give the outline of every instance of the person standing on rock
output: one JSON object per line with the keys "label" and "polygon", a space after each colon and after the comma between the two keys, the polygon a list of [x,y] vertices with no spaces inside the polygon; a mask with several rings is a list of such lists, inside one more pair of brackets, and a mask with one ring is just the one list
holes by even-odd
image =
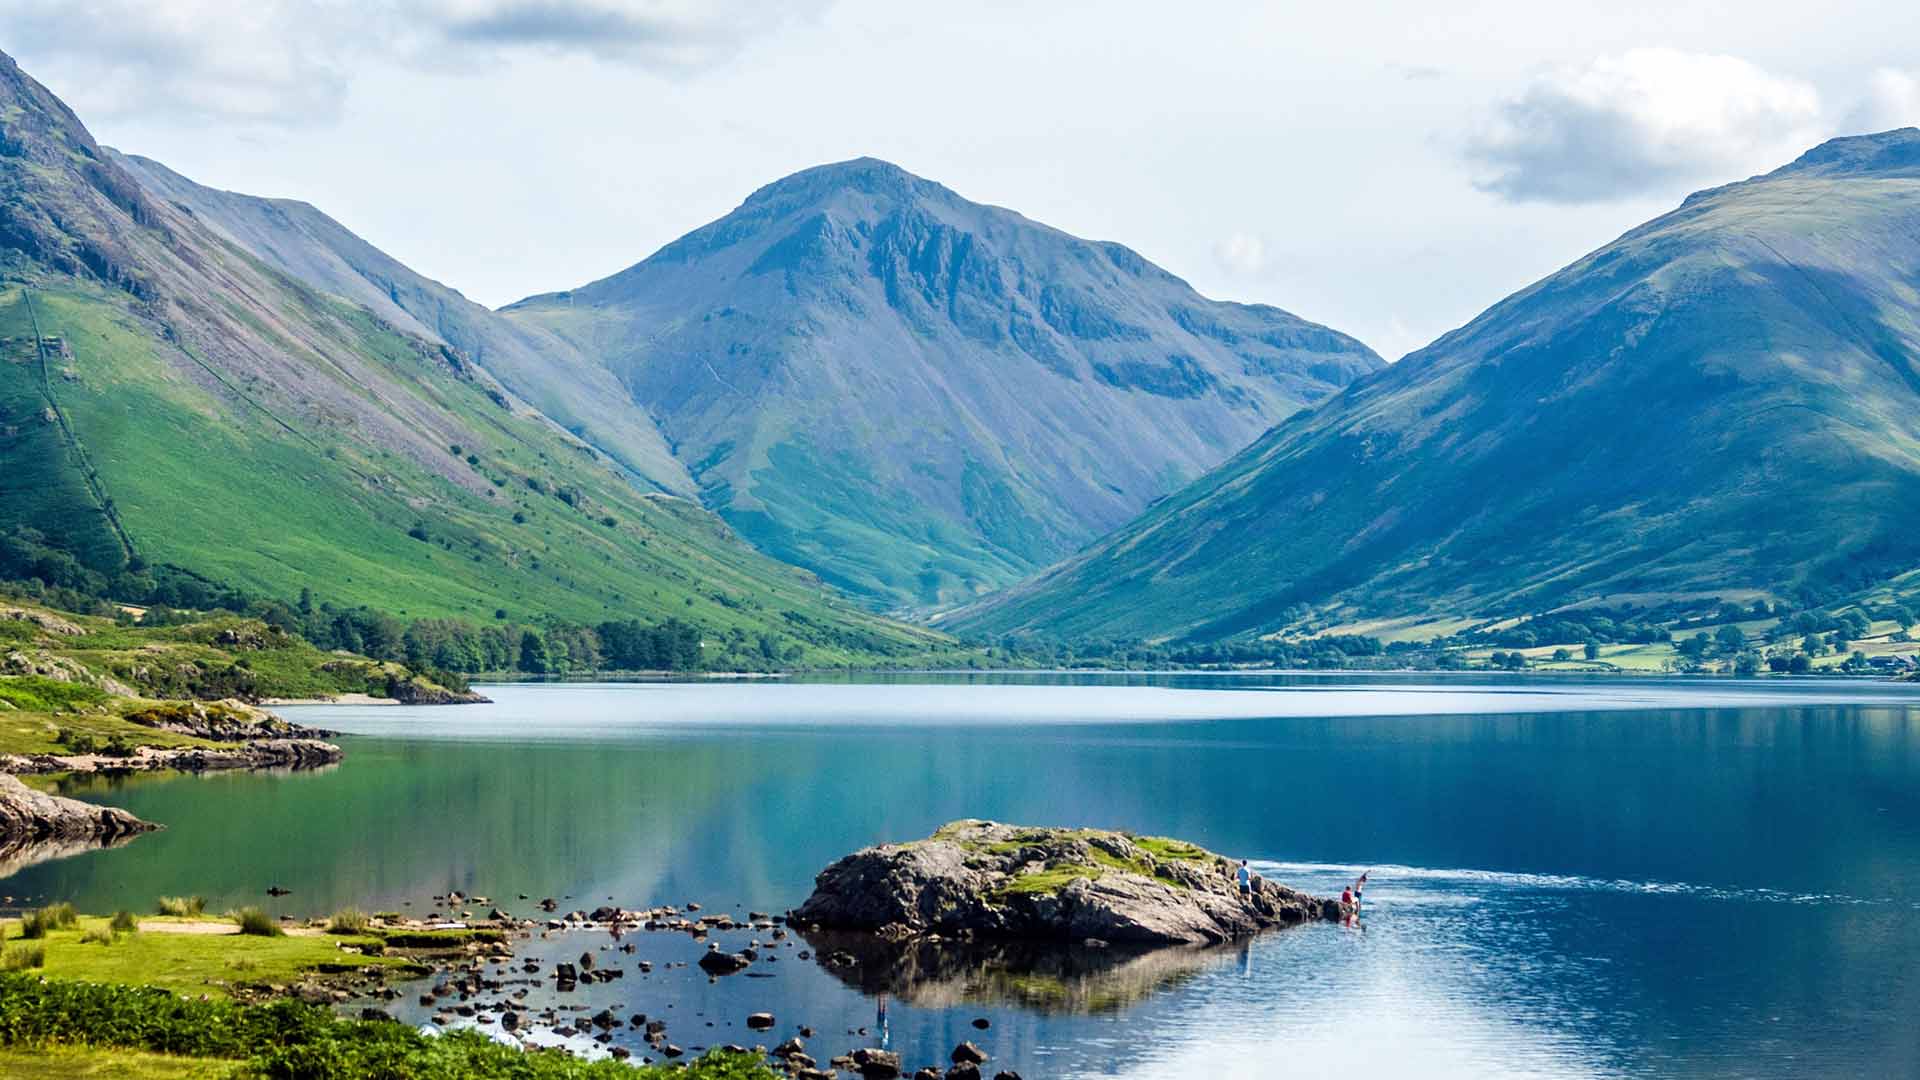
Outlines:
{"label": "person standing on rock", "polygon": [[1252,879],[1251,872],[1246,859],[1241,859],[1236,872],[1236,876],[1239,892],[1244,898],[1252,893]]}

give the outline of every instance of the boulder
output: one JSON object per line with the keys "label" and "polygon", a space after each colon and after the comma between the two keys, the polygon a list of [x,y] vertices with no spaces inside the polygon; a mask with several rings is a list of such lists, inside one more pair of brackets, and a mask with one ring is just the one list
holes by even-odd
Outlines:
{"label": "boulder", "polygon": [[0,773],[0,847],[54,843],[108,843],[159,828],[125,811],[35,791],[11,775]]}
{"label": "boulder", "polygon": [[836,862],[817,875],[813,894],[788,917],[797,924],[902,937],[918,935],[991,935],[1071,942],[1099,941],[1138,944],[1207,944],[1232,940],[1272,928],[1340,916],[1340,905],[1259,878],[1246,894],[1237,889],[1233,861],[1193,845],[1090,829],[1033,828],[972,820],[950,823],[925,841],[869,847]]}

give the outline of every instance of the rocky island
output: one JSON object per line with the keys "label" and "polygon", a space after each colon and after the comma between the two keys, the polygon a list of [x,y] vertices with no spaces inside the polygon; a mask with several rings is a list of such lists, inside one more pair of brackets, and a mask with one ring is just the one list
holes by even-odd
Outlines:
{"label": "rocky island", "polygon": [[1185,842],[1102,830],[1025,827],[978,820],[950,822],[926,840],[870,847],[843,858],[819,873],[812,895],[789,915],[794,925],[832,930],[867,931],[898,940],[922,935],[997,937],[1158,945],[1221,943],[1270,929],[1341,916],[1341,905],[1257,877],[1249,893],[1238,890],[1233,860]]}

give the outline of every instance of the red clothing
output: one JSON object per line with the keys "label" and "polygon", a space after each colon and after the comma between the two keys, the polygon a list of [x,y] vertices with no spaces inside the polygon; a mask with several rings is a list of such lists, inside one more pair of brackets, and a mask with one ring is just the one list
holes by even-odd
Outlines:
{"label": "red clothing", "polygon": [[1350,887],[1342,891],[1341,903],[1351,905],[1353,901],[1353,895]]}

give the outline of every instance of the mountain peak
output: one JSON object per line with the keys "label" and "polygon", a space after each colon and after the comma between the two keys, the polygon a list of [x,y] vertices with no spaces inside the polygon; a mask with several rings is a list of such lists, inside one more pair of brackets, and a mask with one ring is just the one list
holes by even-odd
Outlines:
{"label": "mountain peak", "polygon": [[910,201],[922,199],[958,200],[958,195],[942,185],[918,176],[894,164],[872,157],[862,157],[807,168],[761,187],[751,194],[742,205],[742,209],[817,202],[852,193],[894,201]]}
{"label": "mountain peak", "polygon": [[1920,177],[1920,128],[1906,127],[1878,133],[1834,138],[1816,146],[1791,163],[1771,173],[1770,177],[1852,176],[1895,177]]}

